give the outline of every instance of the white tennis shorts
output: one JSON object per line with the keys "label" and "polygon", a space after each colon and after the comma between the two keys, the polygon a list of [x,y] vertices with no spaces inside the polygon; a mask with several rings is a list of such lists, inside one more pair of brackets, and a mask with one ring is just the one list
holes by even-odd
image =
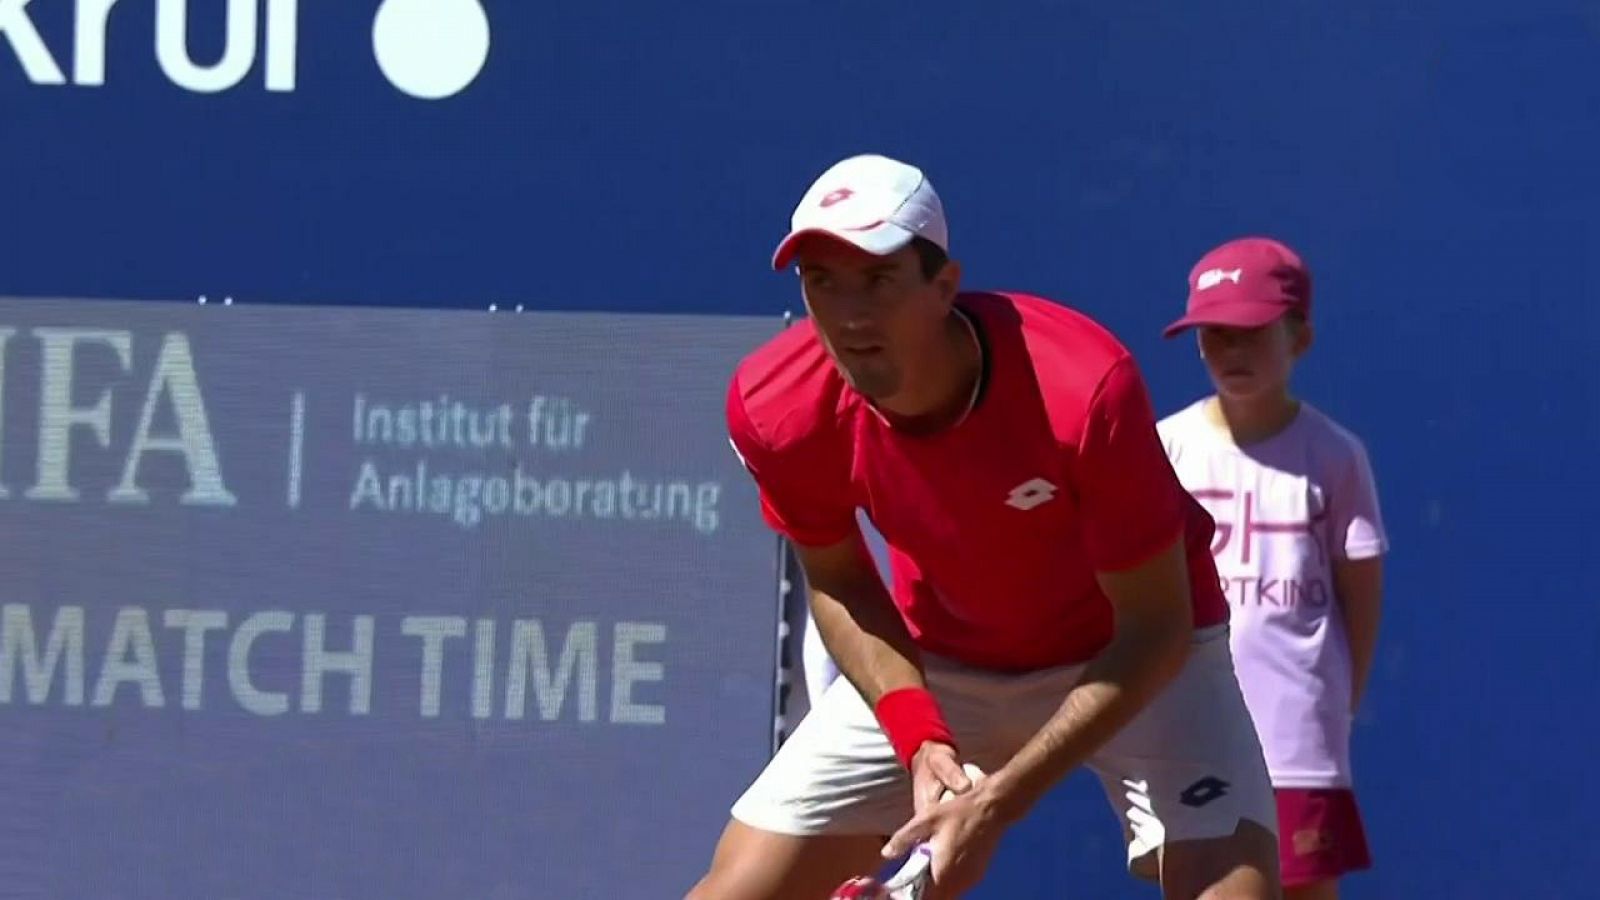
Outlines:
{"label": "white tennis shorts", "polygon": [[[1234,673],[1225,625],[1197,631],[1194,646],[1183,669],[1145,710],[1089,760],[1124,828],[1130,869],[1145,877],[1155,877],[1155,852],[1163,843],[1231,836],[1243,818],[1256,822],[1276,834],[1276,807],[1263,755]],[[912,810],[909,780],[866,702],[846,679],[839,678],[831,686],[732,809],[732,816],[749,826],[774,833],[891,835],[909,820]],[[975,669],[946,659],[924,656],[925,676],[958,742],[962,759],[990,772],[998,770],[1058,709],[1083,672],[1082,664],[1018,674]]]}

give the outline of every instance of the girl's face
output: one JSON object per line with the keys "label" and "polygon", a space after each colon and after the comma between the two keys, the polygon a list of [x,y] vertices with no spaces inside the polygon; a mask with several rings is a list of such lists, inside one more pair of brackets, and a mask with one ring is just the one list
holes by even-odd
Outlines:
{"label": "girl's face", "polygon": [[1286,392],[1295,362],[1309,349],[1312,336],[1309,324],[1288,315],[1265,326],[1254,328],[1219,326],[1203,326],[1198,329],[1198,344],[1212,381],[1219,394],[1230,399],[1245,400]]}

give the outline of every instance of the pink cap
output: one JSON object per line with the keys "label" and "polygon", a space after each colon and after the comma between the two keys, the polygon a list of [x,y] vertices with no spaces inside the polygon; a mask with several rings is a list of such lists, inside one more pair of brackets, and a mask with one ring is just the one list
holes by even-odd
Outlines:
{"label": "pink cap", "polygon": [[1189,279],[1189,293],[1186,314],[1165,329],[1164,337],[1172,337],[1192,327],[1210,325],[1251,328],[1264,326],[1293,311],[1309,316],[1311,300],[1311,276],[1300,257],[1284,244],[1267,238],[1252,237],[1231,241],[1207,253],[1192,269]]}
{"label": "pink cap", "polygon": [[823,235],[848,243],[872,255],[889,255],[908,245],[914,237],[924,237],[948,252],[948,228],[939,198],[927,178],[914,166],[879,155],[858,155],[835,164],[813,183],[793,212],[790,230],[773,252],[772,268],[782,270],[792,262],[798,242],[808,235]]}

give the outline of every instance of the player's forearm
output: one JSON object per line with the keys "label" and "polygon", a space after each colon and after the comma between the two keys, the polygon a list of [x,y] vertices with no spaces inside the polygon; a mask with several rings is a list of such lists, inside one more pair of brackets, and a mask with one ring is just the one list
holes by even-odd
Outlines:
{"label": "player's forearm", "polygon": [[926,688],[921,668],[921,656],[859,533],[851,538],[826,547],[801,547],[798,552],[810,588],[812,614],[822,641],[842,675],[871,706],[885,737],[902,763],[909,769],[924,746],[934,742],[954,746],[954,737],[933,693]]}
{"label": "player's forearm", "polygon": [[875,706],[884,694],[897,689],[924,686],[920,654],[898,612],[881,583],[855,585],[831,586],[827,591],[813,588],[811,596],[812,613],[823,642],[839,671],[858,690],[869,705]]}
{"label": "player's forearm", "polygon": [[823,640],[844,677],[849,680],[872,708],[886,738],[904,767],[913,769],[920,750],[933,744],[955,745],[954,737],[934,695],[924,685],[920,654],[881,582],[874,578],[872,586],[837,594],[832,590],[812,590],[813,613]]}
{"label": "player's forearm", "polygon": [[1020,819],[1043,795],[1139,714],[1177,673],[1188,656],[1191,634],[1188,628],[1118,636],[1087,668],[1081,680],[1068,694],[1061,708],[999,772],[993,774],[990,785],[1000,814],[1010,820]]}

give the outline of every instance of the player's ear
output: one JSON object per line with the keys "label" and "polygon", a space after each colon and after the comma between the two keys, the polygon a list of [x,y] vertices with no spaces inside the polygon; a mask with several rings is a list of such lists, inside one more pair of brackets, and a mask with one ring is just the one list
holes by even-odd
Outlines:
{"label": "player's ear", "polygon": [[1304,319],[1296,319],[1291,322],[1292,334],[1292,350],[1294,358],[1299,359],[1309,350],[1314,342],[1314,331],[1311,323]]}
{"label": "player's ear", "polygon": [[951,259],[946,261],[942,269],[935,274],[933,279],[939,291],[941,299],[948,304],[953,304],[956,296],[959,292],[961,269],[957,261]]}

